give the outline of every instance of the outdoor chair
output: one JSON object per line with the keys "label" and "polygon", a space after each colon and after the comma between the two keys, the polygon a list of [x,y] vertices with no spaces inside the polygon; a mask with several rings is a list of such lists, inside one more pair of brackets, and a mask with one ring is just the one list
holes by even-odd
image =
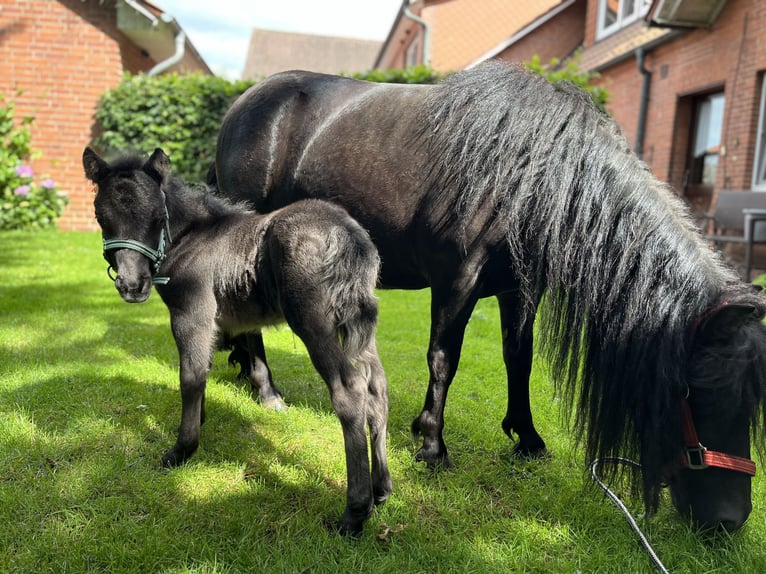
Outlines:
{"label": "outdoor chair", "polygon": [[744,246],[744,279],[749,282],[752,267],[753,251],[753,246],[757,244],[766,244],[766,193],[748,191],[721,190],[716,201],[709,214],[702,217],[707,224],[705,239],[712,242],[722,249],[728,244],[738,244]]}

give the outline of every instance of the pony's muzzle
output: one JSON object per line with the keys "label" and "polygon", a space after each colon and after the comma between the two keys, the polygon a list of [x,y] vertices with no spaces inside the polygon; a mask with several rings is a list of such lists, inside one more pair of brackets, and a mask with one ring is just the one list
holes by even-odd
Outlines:
{"label": "pony's muzzle", "polygon": [[130,303],[140,303],[146,301],[151,294],[152,280],[151,276],[139,276],[135,278],[128,278],[118,273],[115,282],[115,286],[123,300]]}
{"label": "pony's muzzle", "polygon": [[[737,476],[731,470],[717,469],[707,469],[701,471],[689,470],[683,471],[685,475],[679,481],[670,485],[672,503],[681,515],[690,520],[693,526],[702,531],[724,531],[731,533],[742,527],[747,520],[752,510],[750,477],[745,475]],[[704,476],[700,473],[710,473]]]}

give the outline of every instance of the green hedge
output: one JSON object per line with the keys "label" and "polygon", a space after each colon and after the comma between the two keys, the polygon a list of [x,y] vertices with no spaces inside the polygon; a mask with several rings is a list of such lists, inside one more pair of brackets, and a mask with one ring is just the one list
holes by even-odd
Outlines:
{"label": "green hedge", "polygon": [[[128,150],[150,153],[156,147],[161,147],[172,159],[175,174],[189,181],[204,181],[208,170],[214,161],[217,135],[223,116],[233,101],[255,82],[249,81],[229,81],[219,77],[171,74],[151,77],[143,75],[126,75],[120,85],[102,96],[96,116],[100,132],[92,144],[105,155]],[[382,83],[430,84],[442,82],[444,75],[427,66],[420,65],[398,70],[376,70],[350,75],[355,78]],[[543,66],[538,59],[533,59],[527,66],[553,81],[570,80],[588,90],[602,108],[606,100],[606,92],[591,85],[594,75],[581,72],[573,61],[561,70],[557,60]]]}
{"label": "green hedge", "polygon": [[204,181],[208,170],[214,160],[217,136],[222,118],[233,101],[254,82],[232,81],[213,76],[168,74],[158,76],[126,75],[120,85],[102,95],[96,116],[100,131],[93,143],[102,153],[109,154],[119,151],[132,150],[147,153],[160,146],[171,157],[174,173],[189,181]]}

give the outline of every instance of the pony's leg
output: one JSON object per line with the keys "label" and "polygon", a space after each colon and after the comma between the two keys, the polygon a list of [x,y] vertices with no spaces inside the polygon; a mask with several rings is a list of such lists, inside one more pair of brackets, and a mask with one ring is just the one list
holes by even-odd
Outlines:
{"label": "pony's leg", "polygon": [[179,428],[177,440],[174,446],[163,455],[162,462],[163,467],[177,466],[193,455],[198,446],[200,426],[204,418],[204,398],[206,381],[210,368],[211,357],[215,342],[214,316],[211,316],[207,322],[197,314],[176,314],[171,316],[171,326],[178,349],[180,362],[180,385],[182,404],[181,422]]}
{"label": "pony's leg", "polygon": [[424,406],[419,416],[413,421],[411,428],[414,436],[423,435],[423,444],[416,454],[416,460],[426,462],[430,468],[442,467],[449,468],[451,464],[443,438],[444,412],[448,390],[457,370],[466,326],[477,301],[474,291],[475,275],[468,279],[465,275],[447,286],[432,286],[431,321],[431,333],[428,353],[429,383]]}
{"label": "pony's leg", "polygon": [[314,321],[300,321],[309,328],[301,328],[288,319],[288,323],[305,344],[313,364],[328,386],[334,410],[340,421],[344,439],[347,475],[347,496],[346,507],[336,529],[342,534],[355,536],[361,533],[365,522],[372,512],[374,505],[366,432],[368,387],[366,378],[357,367],[352,366],[341,349],[335,330],[332,326],[320,327],[327,319],[323,317],[315,317]]}
{"label": "pony's leg", "polygon": [[545,444],[534,427],[530,404],[529,381],[532,368],[533,352],[533,321],[527,321],[522,331],[518,332],[519,322],[523,319],[520,300],[517,294],[511,292],[498,295],[502,334],[503,356],[506,367],[508,387],[508,399],[507,412],[502,424],[503,431],[513,440],[515,433],[518,437],[518,441],[514,448],[515,453],[530,456],[538,455],[545,451]]}
{"label": "pony's leg", "polygon": [[370,437],[372,460],[372,485],[375,505],[382,505],[389,497],[393,488],[388,466],[386,445],[388,413],[388,388],[387,379],[377,352],[375,343],[373,340],[367,352],[368,387],[367,412],[367,421],[370,432]]}
{"label": "pony's leg", "polygon": [[249,366],[247,375],[250,381],[253,391],[257,393],[261,405],[269,409],[280,411],[287,408],[281,393],[274,385],[272,374],[266,360],[266,354],[262,334],[258,333],[249,333],[240,337],[244,344],[247,351]]}

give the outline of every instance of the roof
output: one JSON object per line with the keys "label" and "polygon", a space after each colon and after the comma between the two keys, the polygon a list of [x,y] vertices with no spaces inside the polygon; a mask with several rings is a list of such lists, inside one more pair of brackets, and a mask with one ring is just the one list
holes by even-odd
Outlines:
{"label": "roof", "polygon": [[290,69],[299,69],[327,73],[351,73],[367,71],[373,68],[373,64],[381,44],[379,41],[286,32],[255,28],[252,32],[242,78],[247,79],[255,79]]}
{"label": "roof", "polygon": [[581,58],[579,65],[586,71],[600,71],[625,59],[634,56],[636,49],[641,47],[649,48],[670,40],[678,35],[679,31],[667,28],[648,27],[644,21],[640,20],[616,33],[599,41],[583,50],[580,54]]}
{"label": "roof", "polygon": [[421,30],[423,26],[414,20],[421,18],[427,22],[431,50],[427,57],[431,66],[442,71],[461,69],[471,64],[504,42],[515,32],[524,28],[561,4],[570,0],[536,0],[532,1],[486,0],[419,0],[411,4],[405,1],[400,8],[392,27],[375,60],[375,67],[386,66],[403,44],[407,43],[414,29]]}
{"label": "roof", "polygon": [[200,71],[212,75],[210,68],[187,37],[180,25],[173,16],[154,3],[147,0],[117,0],[116,7],[118,29],[134,43],[142,49],[157,63],[154,72],[158,73],[168,70],[182,72]]}

